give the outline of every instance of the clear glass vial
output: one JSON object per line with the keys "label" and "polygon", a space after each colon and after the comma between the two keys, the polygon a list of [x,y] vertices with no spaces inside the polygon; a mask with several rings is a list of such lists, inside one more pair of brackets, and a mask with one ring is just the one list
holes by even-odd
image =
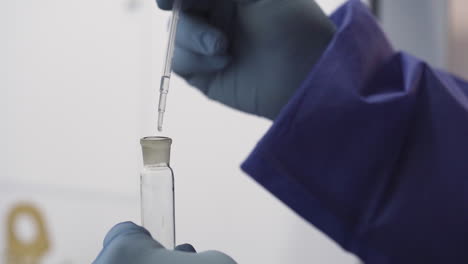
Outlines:
{"label": "clear glass vial", "polygon": [[174,199],[174,179],[173,172],[169,165],[170,161],[170,150],[172,142],[171,138],[159,137],[147,137],[140,140],[142,146],[144,166],[142,171],[140,180],[141,196],[141,211],[142,225],[150,232],[154,239],[161,243],[166,249],[173,249],[175,246],[175,222]]}

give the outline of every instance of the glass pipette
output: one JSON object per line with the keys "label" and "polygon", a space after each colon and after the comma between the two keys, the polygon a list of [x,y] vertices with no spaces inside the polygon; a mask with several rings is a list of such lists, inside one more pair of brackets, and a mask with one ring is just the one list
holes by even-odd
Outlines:
{"label": "glass pipette", "polygon": [[161,132],[163,127],[163,123],[164,115],[166,108],[166,104],[172,70],[172,63],[174,52],[177,29],[181,6],[181,0],[174,0],[173,5],[171,22],[170,23],[169,36],[167,48],[163,74],[161,79],[160,88],[160,94],[158,112],[158,131]]}

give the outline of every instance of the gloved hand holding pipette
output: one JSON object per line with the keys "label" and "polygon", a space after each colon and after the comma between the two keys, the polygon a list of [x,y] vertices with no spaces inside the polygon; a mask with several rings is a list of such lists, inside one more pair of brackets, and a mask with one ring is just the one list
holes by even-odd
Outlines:
{"label": "gloved hand holding pipette", "polygon": [[[273,120],[310,71],[327,46],[335,31],[334,25],[313,0],[272,0],[268,1],[248,0],[184,0],[177,30],[176,47],[172,66],[174,71],[211,98],[234,108],[271,119]],[[174,0],[157,0],[158,5],[163,9],[171,9]]]}

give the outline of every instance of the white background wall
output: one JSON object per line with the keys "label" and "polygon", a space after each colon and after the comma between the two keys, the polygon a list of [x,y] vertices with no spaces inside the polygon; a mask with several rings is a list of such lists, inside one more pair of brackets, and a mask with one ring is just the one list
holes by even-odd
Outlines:
{"label": "white background wall", "polygon": [[451,0],[449,7],[449,23],[450,27],[448,48],[449,58],[448,69],[452,72],[468,80],[468,52],[466,52],[466,47],[468,47],[468,16],[465,15],[468,9],[468,2],[463,0]]}
{"label": "white background wall", "polygon": [[[448,39],[450,30],[448,17],[449,13],[449,3],[453,1],[427,0],[415,0],[411,1],[401,0],[382,1],[381,5],[383,11],[381,12],[383,27],[395,48],[409,53],[424,60],[434,66],[441,68],[447,68],[449,64],[448,59],[449,50],[447,49],[448,45]],[[405,30],[400,29],[405,28]]]}
{"label": "white background wall", "polygon": [[[139,138],[154,134],[156,125],[156,102],[162,58],[165,47],[167,13],[159,11],[152,0],[22,0],[18,1],[0,1],[0,85],[1,89],[0,160],[0,253],[6,246],[5,218],[10,208],[20,201],[34,202],[45,215],[53,245],[43,263],[89,263],[98,252],[105,233],[116,221],[131,220],[138,221],[138,172],[141,164]],[[356,259],[344,252],[316,229],[305,222],[240,171],[239,166],[270,125],[268,121],[234,111],[206,99],[179,79],[175,78],[172,84],[164,134],[174,139],[172,163],[176,173],[177,237],[178,242],[192,242],[199,250],[214,249],[225,251],[241,263],[357,263]],[[343,1],[318,1],[328,13]]]}
{"label": "white background wall", "polygon": [[465,51],[468,43],[468,18],[466,15],[468,8],[468,3],[464,0],[441,1],[437,0],[415,0],[411,1],[401,0],[389,0],[381,2],[381,17],[383,28],[391,41],[395,49],[404,51],[423,60],[433,66],[450,72],[462,78],[468,79],[468,53]]}

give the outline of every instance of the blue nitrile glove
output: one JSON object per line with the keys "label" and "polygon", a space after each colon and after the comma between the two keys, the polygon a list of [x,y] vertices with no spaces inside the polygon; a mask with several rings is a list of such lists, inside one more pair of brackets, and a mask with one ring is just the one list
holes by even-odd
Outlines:
{"label": "blue nitrile glove", "polygon": [[225,254],[215,251],[209,251],[200,253],[196,253],[193,247],[187,244],[179,246],[174,250],[166,250],[158,242],[153,239],[147,230],[130,222],[126,222],[117,225],[110,230],[104,241],[104,247],[99,255],[92,264],[236,264],[233,260]]}
{"label": "blue nitrile glove", "polygon": [[[183,12],[180,19],[176,43],[176,48],[173,67],[174,71],[203,92],[210,98],[240,110],[272,119],[274,119],[312,69],[318,59],[326,48],[335,31],[334,25],[313,0],[183,0]],[[173,0],[156,0],[161,9],[171,9]]]}

